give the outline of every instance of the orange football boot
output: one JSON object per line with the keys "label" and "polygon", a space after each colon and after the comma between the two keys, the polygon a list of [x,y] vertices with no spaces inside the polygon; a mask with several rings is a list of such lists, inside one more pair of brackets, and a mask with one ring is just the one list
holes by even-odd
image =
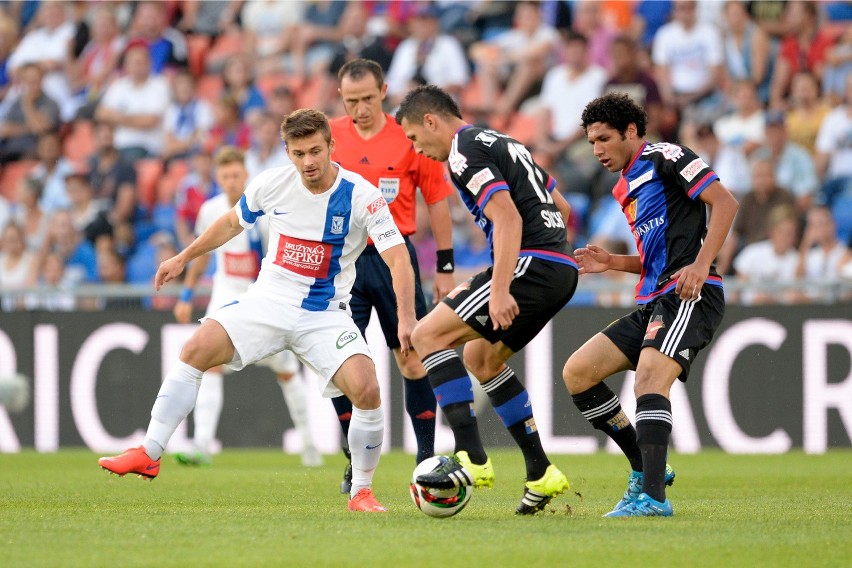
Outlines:
{"label": "orange football boot", "polygon": [[141,446],[129,449],[120,455],[112,457],[103,457],[99,459],[98,464],[104,469],[112,473],[122,476],[129,473],[134,473],[141,477],[151,480],[158,475],[160,467],[160,459],[152,460],[145,451],[144,447]]}
{"label": "orange football boot", "polygon": [[383,513],[389,510],[379,503],[370,488],[363,488],[358,491],[354,497],[350,498],[348,506],[350,511],[371,512]]}

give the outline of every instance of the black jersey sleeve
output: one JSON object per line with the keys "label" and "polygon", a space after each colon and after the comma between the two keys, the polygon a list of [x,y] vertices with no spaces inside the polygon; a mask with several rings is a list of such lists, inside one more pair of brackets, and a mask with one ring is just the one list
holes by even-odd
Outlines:
{"label": "black jersey sleeve", "polygon": [[449,158],[449,165],[453,175],[453,180],[459,189],[470,193],[480,210],[483,210],[490,198],[498,191],[510,189],[509,184],[501,172],[496,145],[503,143],[498,137],[486,132],[481,132],[474,136],[459,136]]}
{"label": "black jersey sleeve", "polygon": [[660,171],[667,181],[680,188],[692,199],[697,199],[701,192],[713,182],[719,180],[718,176],[704,160],[687,147],[671,144],[665,144],[668,148],[662,152],[664,158],[660,163]]}

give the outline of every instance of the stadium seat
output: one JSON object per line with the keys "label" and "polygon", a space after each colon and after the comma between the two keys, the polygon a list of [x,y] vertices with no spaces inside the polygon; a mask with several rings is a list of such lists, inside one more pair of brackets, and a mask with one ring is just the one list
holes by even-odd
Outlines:
{"label": "stadium seat", "polygon": [[156,200],[159,181],[163,176],[164,168],[162,161],[157,158],[148,158],[137,161],[135,165],[137,176],[137,183],[138,197],[141,204],[149,210]]}
{"label": "stadium seat", "polygon": [[63,155],[72,162],[83,163],[94,153],[95,149],[94,126],[92,122],[87,120],[79,120],[74,123],[70,132],[65,138],[63,142]]}
{"label": "stadium seat", "polygon": [[847,193],[837,197],[832,207],[832,214],[836,224],[838,239],[845,244],[850,242],[850,238],[852,238],[852,194]]}
{"label": "stadium seat", "polygon": [[174,198],[181,181],[188,173],[190,168],[188,162],[184,160],[177,160],[171,162],[162,177],[159,181],[155,192],[154,201],[157,204],[170,204],[174,203]]}
{"label": "stadium seat", "polygon": [[205,69],[220,69],[226,59],[232,56],[243,52],[244,44],[243,34],[239,32],[230,32],[217,37],[206,53],[205,64]]}
{"label": "stadium seat", "polygon": [[198,81],[196,88],[196,96],[211,103],[216,101],[219,97],[222,91],[224,86],[222,77],[218,75],[208,74],[202,76]]}
{"label": "stadium seat", "polygon": [[282,85],[292,89],[294,81],[294,77],[282,72],[277,72],[273,73],[268,73],[258,76],[255,81],[256,86],[265,99],[269,99],[273,91],[278,87]]}
{"label": "stadium seat", "polygon": [[2,171],[0,171],[0,192],[9,202],[16,202],[18,197],[18,185],[20,181],[28,172],[34,168],[37,163],[35,160],[22,160],[9,163],[2,167]]}
{"label": "stadium seat", "polygon": [[206,59],[211,43],[211,38],[206,35],[195,34],[187,36],[187,55],[189,71],[194,77],[198,78],[205,74],[206,67]]}

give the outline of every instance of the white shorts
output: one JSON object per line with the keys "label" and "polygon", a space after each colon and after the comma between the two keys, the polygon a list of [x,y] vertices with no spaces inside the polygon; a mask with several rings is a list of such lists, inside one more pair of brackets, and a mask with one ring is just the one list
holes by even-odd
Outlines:
{"label": "white shorts", "polygon": [[287,374],[292,375],[299,371],[299,363],[298,359],[292,351],[285,350],[258,361],[254,365],[268,368],[277,374]]}
{"label": "white shorts", "polygon": [[325,397],[335,397],[343,394],[331,381],[335,373],[349,357],[359,354],[372,358],[368,347],[348,311],[338,309],[316,312],[286,304],[277,298],[252,287],[244,294],[206,316],[220,323],[228,334],[235,348],[234,358],[227,366],[232,370],[237,370],[287,349],[291,351],[320,377],[321,394]]}

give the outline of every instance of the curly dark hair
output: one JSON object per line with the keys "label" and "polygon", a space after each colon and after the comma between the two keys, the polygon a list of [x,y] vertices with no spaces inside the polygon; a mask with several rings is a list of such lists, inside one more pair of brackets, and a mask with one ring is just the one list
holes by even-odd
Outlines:
{"label": "curly dark hair", "polygon": [[623,137],[627,128],[631,123],[635,124],[638,136],[643,138],[646,132],[647,116],[644,110],[625,93],[612,92],[595,99],[588,104],[583,111],[581,121],[585,132],[591,124],[598,122],[607,124],[618,131]]}
{"label": "curly dark hair", "polygon": [[410,90],[400,105],[396,115],[396,123],[401,124],[403,117],[412,123],[422,123],[425,114],[437,114],[446,117],[452,117],[463,118],[458,105],[448,93],[434,85],[423,85]]}

